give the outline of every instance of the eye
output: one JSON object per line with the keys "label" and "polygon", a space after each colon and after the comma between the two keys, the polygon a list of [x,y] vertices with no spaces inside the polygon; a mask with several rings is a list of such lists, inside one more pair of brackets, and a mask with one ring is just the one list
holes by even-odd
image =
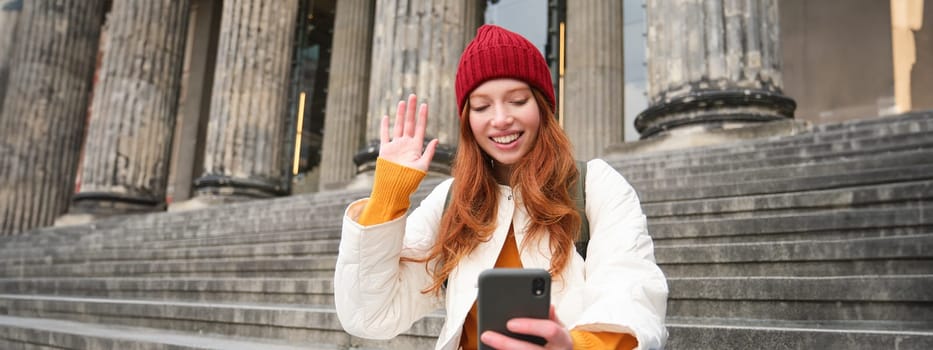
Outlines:
{"label": "eye", "polygon": [[486,105],[480,105],[472,106],[471,104],[471,111],[476,112],[481,112],[485,110],[490,106]]}
{"label": "eye", "polygon": [[520,99],[512,100],[510,103],[514,105],[519,106],[525,105],[528,101],[530,99],[526,98],[524,98]]}

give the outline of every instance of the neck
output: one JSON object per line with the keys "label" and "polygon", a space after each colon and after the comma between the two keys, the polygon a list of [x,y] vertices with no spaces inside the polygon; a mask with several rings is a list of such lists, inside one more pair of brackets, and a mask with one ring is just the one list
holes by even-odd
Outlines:
{"label": "neck", "polygon": [[510,179],[512,167],[511,165],[502,164],[493,160],[493,169],[492,167],[494,177],[497,183],[504,185],[510,185]]}

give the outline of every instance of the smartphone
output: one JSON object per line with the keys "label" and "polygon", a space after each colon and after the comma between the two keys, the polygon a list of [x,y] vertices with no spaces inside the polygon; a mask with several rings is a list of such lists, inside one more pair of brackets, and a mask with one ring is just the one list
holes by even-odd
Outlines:
{"label": "smartphone", "polygon": [[[545,340],[540,337],[509,332],[506,328],[507,321],[513,318],[530,318],[549,319],[551,276],[545,269],[522,269],[502,268],[485,270],[480,274],[478,282],[478,329],[477,340],[485,330],[492,330],[510,337],[541,345],[545,345]],[[480,341],[479,349],[493,349]]]}

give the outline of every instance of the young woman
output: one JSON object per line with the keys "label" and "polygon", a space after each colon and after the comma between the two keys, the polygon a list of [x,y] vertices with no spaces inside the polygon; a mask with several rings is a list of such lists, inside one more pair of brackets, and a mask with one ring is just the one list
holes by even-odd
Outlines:
{"label": "young woman", "polygon": [[[475,349],[479,341],[498,349],[650,349],[662,347],[667,334],[664,324],[668,288],[664,276],[654,261],[653,246],[637,196],[630,184],[603,160],[589,160],[585,179],[579,178],[569,141],[554,118],[555,101],[550,72],[541,54],[527,39],[499,27],[484,25],[462,54],[456,78],[456,94],[460,112],[460,140],[451,179],[441,183],[408,216],[409,199],[426,173],[438,141],[434,140],[423,146],[427,109],[423,103],[416,113],[416,96],[399,103],[391,136],[388,117],[382,119],[380,152],[371,197],[351,203],[346,212],[335,277],[335,295],[338,317],[348,332],[361,337],[380,339],[394,338],[428,313],[444,307],[447,319],[437,342],[436,349]],[[548,342],[544,348],[493,332],[476,335],[477,278],[483,270],[495,267],[544,268],[552,274],[552,308],[550,320],[514,319],[507,324],[511,332],[540,336]],[[582,221],[571,198],[571,185],[585,180],[585,211],[591,232],[585,259],[575,251],[574,242]]]}

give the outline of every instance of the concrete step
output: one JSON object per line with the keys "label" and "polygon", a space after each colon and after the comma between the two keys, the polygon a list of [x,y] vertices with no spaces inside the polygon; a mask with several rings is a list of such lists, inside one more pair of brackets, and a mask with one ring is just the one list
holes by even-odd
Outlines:
{"label": "concrete step", "polygon": [[6,278],[45,277],[269,277],[292,278],[309,278],[332,277],[337,255],[325,255],[324,256],[297,258],[258,258],[236,259],[225,258],[215,259],[160,261],[101,262],[89,263],[52,265],[0,265],[0,277]]}
{"label": "concrete step", "polygon": [[740,157],[744,154],[769,152],[777,150],[796,149],[805,148],[812,145],[842,143],[871,138],[896,138],[902,134],[921,133],[930,130],[933,113],[927,111],[888,118],[882,118],[811,126],[808,131],[794,135],[777,137],[752,139],[725,144],[657,152],[630,154],[614,152],[607,155],[607,161],[625,163],[627,168],[636,168],[667,167],[705,157],[714,157],[729,154]]}
{"label": "concrete step", "polygon": [[338,346],[331,344],[319,344],[311,340],[289,344],[268,339],[243,339],[164,330],[160,329],[89,323],[40,318],[0,316],[0,347],[7,350],[30,349],[100,349],[171,350],[193,349],[216,350],[253,350],[257,349],[280,350],[337,350]]}
{"label": "concrete step", "polygon": [[684,277],[668,279],[670,290],[667,312],[669,316],[753,319],[766,315],[770,319],[810,321],[829,321],[833,320],[911,322],[923,326],[926,331],[933,331],[933,275],[890,275],[886,276],[873,276],[773,277]]}
{"label": "concrete step", "polygon": [[[839,188],[877,185],[901,182],[927,181],[933,178],[933,165],[906,165],[902,164],[884,168],[867,168],[863,164],[854,163],[841,167],[822,167],[809,174],[802,169],[784,171],[784,177],[777,177],[764,172],[753,174],[719,175],[732,182],[707,177],[702,179],[683,179],[683,181],[666,184],[653,184],[654,188],[640,188],[638,184],[633,184],[643,204],[671,201],[701,200],[734,197],[825,190]],[[757,180],[753,176],[762,176]]]}
{"label": "concrete step", "polygon": [[[332,213],[326,217],[314,217],[278,219],[263,217],[257,217],[249,218],[249,224],[232,219],[217,223],[192,226],[180,226],[166,225],[162,227],[151,229],[141,229],[128,227],[113,231],[89,235],[83,242],[105,246],[114,241],[121,243],[153,243],[216,237],[234,236],[239,235],[297,231],[304,230],[320,230],[341,226],[342,211]],[[218,218],[231,218],[233,214],[217,213]]]}
{"label": "concrete step", "polygon": [[[751,169],[739,171],[728,171],[676,178],[651,179],[646,181],[632,181],[632,185],[638,190],[647,193],[660,189],[690,189],[714,186],[746,186],[766,183],[775,180],[790,180],[807,183],[828,176],[844,176],[849,177],[853,174],[863,174],[890,169],[925,169],[933,165],[933,148],[928,148],[890,154],[871,155],[857,158],[851,158],[822,162],[814,162],[769,168]],[[766,191],[761,191],[756,193],[774,193],[785,192],[779,188]],[[886,183],[894,181],[872,181],[868,179],[864,184]],[[690,197],[673,197],[673,199],[687,199]],[[849,185],[856,185],[860,183],[856,182]]]}
{"label": "concrete step", "polygon": [[808,239],[832,239],[844,237],[857,238],[878,237],[886,234],[885,230],[889,228],[914,228],[903,232],[907,234],[928,233],[933,227],[933,208],[923,202],[875,208],[828,209],[794,213],[773,215],[766,214],[732,218],[663,220],[648,220],[648,230],[657,246],[670,245],[781,241]]}
{"label": "concrete step", "polygon": [[[43,247],[48,248],[80,245],[103,248],[129,244],[173,244],[168,242],[197,239],[218,238],[241,235],[270,234],[284,232],[307,231],[322,231],[341,226],[342,211],[329,218],[305,218],[281,219],[251,218],[249,225],[232,220],[222,223],[207,225],[186,226],[182,223],[155,228],[136,228],[129,226],[95,230],[83,233],[81,237],[71,240],[50,241],[42,232],[25,234],[23,238],[16,242],[0,242],[3,249],[28,249],[36,247]],[[218,216],[225,217],[232,214],[218,214]]]}
{"label": "concrete step", "polygon": [[[36,229],[24,235],[0,237],[0,247],[12,250],[36,247],[72,246],[77,244],[93,247],[123,246],[145,242],[167,247],[180,245],[175,241],[208,240],[232,236],[339,229],[342,222],[342,215],[347,205],[354,200],[368,196],[369,191],[351,190],[308,194],[261,201],[230,204],[183,212],[169,212],[121,216],[99,220],[83,225]],[[424,181],[412,198],[417,202],[444,178],[432,178]],[[316,202],[323,197],[324,203]]]}
{"label": "concrete step", "polygon": [[104,244],[115,239],[140,242],[171,239],[185,239],[193,236],[218,235],[249,232],[267,232],[273,229],[284,230],[313,229],[322,225],[326,227],[339,226],[342,212],[353,197],[338,202],[325,204],[314,203],[304,199],[300,205],[291,196],[280,199],[224,205],[185,212],[168,212],[120,216],[97,220],[88,224],[39,229],[22,235],[7,237],[0,237],[0,247],[20,247],[69,245],[78,241]]}
{"label": "concrete step", "polygon": [[270,230],[258,233],[251,232],[220,235],[215,232],[206,232],[199,237],[196,234],[193,238],[145,242],[137,241],[125,241],[117,237],[105,242],[76,241],[65,245],[57,245],[45,246],[37,245],[29,247],[0,247],[0,260],[7,258],[20,259],[37,255],[46,256],[55,255],[55,251],[64,253],[75,251],[88,250],[92,252],[111,250],[131,249],[135,250],[144,249],[164,249],[168,250],[233,246],[242,245],[258,245],[276,243],[300,243],[339,239],[340,226],[309,229],[304,229],[289,231],[276,231]]}
{"label": "concrete step", "polygon": [[754,195],[707,199],[645,203],[642,209],[651,220],[658,220],[676,218],[708,218],[730,214],[749,213],[756,215],[763,213],[778,213],[782,211],[810,210],[822,208],[835,208],[862,207],[892,202],[933,200],[933,180],[914,181],[864,186],[856,186],[812,191]]}
{"label": "concrete step", "polygon": [[[89,224],[39,229],[17,236],[0,237],[0,247],[14,249],[37,247],[71,246],[78,242],[87,246],[106,247],[116,244],[148,242],[166,242],[160,244],[171,245],[167,242],[230,236],[285,232],[325,230],[341,226],[343,212],[348,204],[354,200],[368,196],[369,190],[348,190],[300,195],[267,200],[222,205],[184,212],[169,212],[121,216],[97,220]],[[444,178],[431,178],[424,181],[412,198],[418,202]]]}
{"label": "concrete step", "polygon": [[0,312],[13,317],[41,318],[57,319],[88,323],[112,324],[205,334],[276,340],[288,342],[306,342],[311,340],[315,343],[332,344],[342,348],[358,345],[372,348],[413,349],[432,348],[444,320],[443,314],[433,314],[415,323],[411,329],[390,341],[375,341],[350,338],[342,330],[332,306],[229,303],[212,303],[119,299],[107,299],[33,295],[0,295]]}
{"label": "concrete step", "polygon": [[117,249],[129,248],[141,246],[154,249],[171,249],[193,247],[224,246],[246,244],[258,244],[270,242],[297,242],[339,238],[341,226],[327,226],[315,228],[291,230],[284,230],[276,232],[269,230],[258,232],[235,233],[226,235],[208,234],[195,235],[191,238],[144,242],[144,243],[128,241],[116,241],[106,247]]}
{"label": "concrete step", "polygon": [[841,276],[864,275],[900,275],[923,274],[933,271],[933,253],[929,247],[933,246],[933,233],[920,235],[832,240],[808,240],[773,242],[717,244],[697,244],[662,246],[656,247],[655,254],[658,263],[667,277],[727,277],[750,276]]}
{"label": "concrete step", "polygon": [[167,300],[201,302],[292,304],[334,305],[332,277],[308,278],[186,278],[182,277],[148,278],[115,277],[105,278],[77,278],[73,277],[35,278],[0,278],[0,294],[70,296],[121,299]]}
{"label": "concrete step", "polygon": [[[326,233],[310,239],[290,241],[254,241],[255,237],[242,236],[237,238],[246,238],[245,242],[233,239],[225,240],[226,245],[218,245],[198,244],[203,242],[193,242],[189,247],[154,247],[150,245],[114,247],[106,248],[77,246],[44,248],[40,247],[28,249],[0,250],[0,264],[43,264],[89,263],[103,261],[166,260],[188,260],[230,258],[289,257],[303,257],[319,255],[332,255],[337,253],[339,241],[339,231],[329,229]],[[275,237],[280,240],[285,237]]]}
{"label": "concrete step", "polygon": [[740,171],[750,169],[759,169],[817,162],[825,162],[847,158],[855,158],[878,154],[902,152],[933,146],[933,119],[931,119],[929,129],[921,132],[901,134],[896,137],[884,136],[833,143],[818,144],[801,147],[793,147],[720,154],[716,155],[697,154],[696,157],[682,159],[675,162],[658,162],[650,164],[631,164],[618,161],[609,164],[617,165],[629,181],[640,181],[646,179],[694,176],[708,173]]}
{"label": "concrete step", "polygon": [[796,321],[792,322],[761,319],[733,319],[674,317],[668,317],[667,326],[670,334],[666,349],[672,350],[691,349],[840,349],[867,350],[882,349],[921,350],[933,348],[933,332],[926,330],[913,330],[913,325],[902,322],[810,322]]}

